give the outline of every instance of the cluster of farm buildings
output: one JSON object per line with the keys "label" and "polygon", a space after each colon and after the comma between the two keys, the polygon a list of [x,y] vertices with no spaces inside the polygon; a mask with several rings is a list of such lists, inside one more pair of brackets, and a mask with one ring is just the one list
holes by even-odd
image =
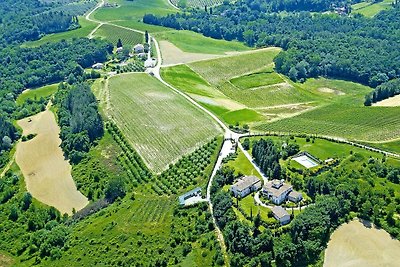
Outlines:
{"label": "cluster of farm buildings", "polygon": [[301,193],[294,191],[291,185],[285,183],[284,180],[276,180],[276,179],[266,182],[263,187],[258,177],[252,176],[245,176],[240,179],[232,185],[230,189],[233,195],[238,198],[243,198],[253,192],[259,191],[261,189],[261,194],[269,199],[273,203],[277,206],[271,208],[273,216],[283,225],[290,222],[290,216],[286,210],[280,206],[283,202],[290,201],[296,203],[300,202],[303,198]]}
{"label": "cluster of farm buildings", "polygon": [[[157,64],[157,59],[153,58],[150,56],[150,52],[146,52],[146,50],[145,45],[141,44],[136,44],[132,49],[132,53],[130,53],[130,57],[136,56],[141,59],[145,60],[144,64],[145,68],[152,68],[156,66]],[[92,68],[95,69],[99,70],[104,68],[104,64],[102,63],[97,63],[92,65]],[[116,53],[119,54],[123,52],[124,48],[122,47],[117,47],[116,49]]]}

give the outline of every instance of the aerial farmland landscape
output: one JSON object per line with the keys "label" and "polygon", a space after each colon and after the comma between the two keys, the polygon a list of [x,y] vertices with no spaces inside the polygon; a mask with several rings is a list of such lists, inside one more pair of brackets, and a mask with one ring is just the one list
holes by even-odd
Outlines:
{"label": "aerial farmland landscape", "polygon": [[0,266],[127,266],[160,267],[164,266],[309,267],[397,267],[400,263],[400,2],[395,0],[87,0],[1,0],[0,6]]}

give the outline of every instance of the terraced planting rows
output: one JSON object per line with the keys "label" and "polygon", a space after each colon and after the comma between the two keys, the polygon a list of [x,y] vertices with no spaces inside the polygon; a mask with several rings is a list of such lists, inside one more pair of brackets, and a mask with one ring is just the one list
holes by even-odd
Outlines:
{"label": "terraced planting rows", "polygon": [[180,7],[202,7],[209,6],[207,7],[219,5],[223,3],[223,0],[171,0],[171,1],[175,6]]}
{"label": "terraced planting rows", "polygon": [[143,43],[144,39],[144,38],[143,34],[121,28],[106,24],[103,24],[94,34],[96,38],[104,39],[110,42],[111,42],[115,47],[119,39],[121,39],[123,45],[126,45],[133,46],[139,43]]}
{"label": "terraced planting rows", "polygon": [[276,131],[315,134],[346,138],[365,141],[376,141],[380,142],[396,138],[400,135],[400,108],[363,107],[359,107],[336,104],[313,110],[291,118],[271,123],[266,123],[257,127],[256,130],[269,131]]}
{"label": "terraced planting rows", "polygon": [[201,186],[205,186],[212,171],[213,167],[218,155],[222,140],[216,138],[189,155],[183,157],[175,164],[171,166],[157,177],[156,182],[152,184],[152,188],[158,195],[169,194],[176,194],[184,189],[200,185]]}
{"label": "terraced planting rows", "polygon": [[123,74],[110,78],[109,83],[111,107],[110,114],[116,122],[118,126],[135,149],[143,158],[147,166],[154,172],[160,172],[183,155],[193,152],[195,148],[203,145],[218,135],[221,131],[214,121],[201,111],[190,104],[187,100],[175,93],[152,77],[146,74]]}

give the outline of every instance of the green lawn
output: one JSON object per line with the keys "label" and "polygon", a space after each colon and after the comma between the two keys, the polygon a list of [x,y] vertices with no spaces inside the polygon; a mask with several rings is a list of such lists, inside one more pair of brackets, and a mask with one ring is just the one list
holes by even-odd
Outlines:
{"label": "green lawn", "polygon": [[79,17],[79,23],[81,26],[81,28],[65,32],[50,34],[45,36],[39,40],[35,41],[29,42],[24,43],[23,46],[28,47],[33,47],[42,45],[49,42],[58,42],[62,40],[66,40],[74,38],[85,37],[89,35],[91,31],[95,29],[98,24],[87,20],[83,17]]}
{"label": "green lawn", "polygon": [[120,40],[121,38],[122,43],[125,47],[125,45],[133,46],[139,43],[143,43],[144,41],[144,35],[136,32],[125,29],[110,25],[104,24],[95,32],[94,36],[97,38],[109,41],[110,42],[116,47],[119,38]]}
{"label": "green lawn", "polygon": [[246,46],[242,43],[235,41],[231,41],[219,40],[208,37],[206,37],[201,34],[190,31],[182,30],[178,31],[174,30],[167,31],[154,34],[158,41],[163,40],[169,41],[185,52],[197,53],[214,54],[224,54],[227,52],[236,52],[249,50],[250,48]]}
{"label": "green lawn", "polygon": [[247,158],[242,151],[238,150],[237,158],[235,160],[229,161],[226,165],[234,169],[236,173],[236,174],[240,173],[247,176],[253,175],[262,178],[255,168],[254,167]]}
{"label": "green lawn", "polygon": [[31,90],[26,91],[19,95],[16,101],[16,102],[18,105],[22,105],[27,99],[33,99],[31,100],[39,99],[42,97],[47,97],[53,94],[57,91],[58,87],[58,84],[51,84],[53,85],[49,85],[34,89],[29,89]]}
{"label": "green lawn", "polygon": [[109,84],[111,104],[111,109],[110,114],[114,119],[122,131],[142,157],[148,166],[155,172],[159,172],[167,167],[168,165],[184,155],[194,151],[198,147],[204,144],[222,132],[215,122],[206,114],[191,104],[184,98],[171,90],[149,75],[145,74],[124,74],[110,78]]}
{"label": "green lawn", "polygon": [[358,14],[356,13],[358,13],[363,15],[367,17],[372,17],[384,10],[386,10],[392,8],[392,3],[395,1],[391,0],[384,0],[381,2],[375,3],[371,2],[367,2],[367,1],[359,3],[352,5],[352,13]]}

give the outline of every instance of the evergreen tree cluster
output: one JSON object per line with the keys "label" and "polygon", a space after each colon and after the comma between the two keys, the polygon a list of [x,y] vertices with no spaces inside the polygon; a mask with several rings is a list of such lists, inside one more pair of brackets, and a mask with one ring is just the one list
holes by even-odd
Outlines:
{"label": "evergreen tree cluster", "polygon": [[[367,18],[360,15],[348,16],[342,16],[335,14],[328,14],[305,12],[290,12],[283,16],[276,13],[271,13],[271,8],[266,1],[260,1],[241,0],[230,4],[226,4],[215,8],[212,15],[200,9],[168,15],[164,17],[157,17],[151,14],[146,14],[142,20],[146,23],[160,25],[177,29],[191,30],[216,39],[235,40],[241,41],[250,46],[278,46],[284,49],[275,59],[275,63],[277,71],[289,76],[293,81],[303,81],[307,78],[312,77],[323,76],[346,79],[375,87],[383,83],[400,76],[400,36],[398,32],[400,25],[400,7],[396,6],[387,11],[383,11],[372,18]],[[322,5],[331,1],[313,1]],[[287,2],[300,3],[304,1],[289,1]],[[281,3],[285,3],[288,1],[275,1]]]}
{"label": "evergreen tree cluster", "polygon": [[58,106],[58,110],[57,114],[59,119],[59,124],[61,128],[60,136],[62,140],[61,146],[66,156],[70,159],[72,163],[77,163],[82,159],[89,150],[93,142],[104,134],[103,122],[98,110],[97,100],[93,94],[88,83],[78,81],[71,85],[65,83],[61,83],[58,91],[55,97],[55,102]]}
{"label": "evergreen tree cluster", "polygon": [[375,87],[374,91],[367,95],[364,104],[366,105],[364,106],[369,106],[379,101],[395,96],[400,94],[400,79],[394,79],[380,85],[376,88]]}
{"label": "evergreen tree cluster", "polygon": [[254,142],[253,146],[252,155],[255,161],[265,175],[274,179],[279,179],[281,175],[281,168],[279,163],[280,153],[274,143],[271,139],[261,139],[258,141]]}

